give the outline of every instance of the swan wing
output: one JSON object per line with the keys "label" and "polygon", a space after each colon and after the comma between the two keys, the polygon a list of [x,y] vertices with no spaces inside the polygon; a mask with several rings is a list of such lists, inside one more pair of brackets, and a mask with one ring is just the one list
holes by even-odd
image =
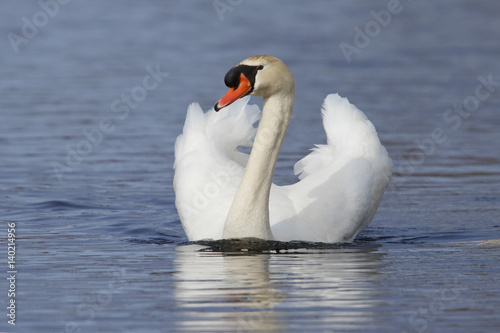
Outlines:
{"label": "swan wing", "polygon": [[258,119],[260,115],[260,111],[257,105],[247,105],[250,97],[245,97],[219,112],[212,110],[204,113],[199,104],[194,103],[189,106],[183,132],[177,139],[175,145],[174,180],[175,202],[181,221],[189,240],[218,239],[222,238],[224,223],[230,206],[239,184],[248,158],[248,154],[238,151],[238,146],[251,147],[252,139],[255,135],[256,129],[253,125]]}
{"label": "swan wing", "polygon": [[384,191],[390,181],[392,162],[385,149],[381,144],[373,125],[361,111],[337,94],[331,94],[325,99],[322,110],[324,128],[327,136],[327,145],[317,145],[311,153],[295,164],[294,170],[299,176],[300,181],[290,186],[273,186],[271,190],[270,209],[271,225],[274,236],[280,240],[302,240],[332,242],[348,242],[353,240],[356,235],[367,227],[376,212]]}

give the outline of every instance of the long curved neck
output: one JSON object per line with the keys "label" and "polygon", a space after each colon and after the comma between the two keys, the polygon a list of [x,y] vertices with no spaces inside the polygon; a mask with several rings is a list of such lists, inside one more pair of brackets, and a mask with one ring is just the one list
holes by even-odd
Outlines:
{"label": "long curved neck", "polygon": [[235,196],[224,225],[223,238],[237,238],[252,237],[269,240],[274,239],[271,230],[269,220],[269,200],[273,174],[282,142],[290,120],[294,101],[294,93],[274,95],[264,99],[262,115],[253,146],[244,174]]}

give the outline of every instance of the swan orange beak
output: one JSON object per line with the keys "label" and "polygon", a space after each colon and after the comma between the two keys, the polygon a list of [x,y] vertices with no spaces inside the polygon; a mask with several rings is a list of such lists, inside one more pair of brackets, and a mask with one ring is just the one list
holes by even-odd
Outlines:
{"label": "swan orange beak", "polygon": [[250,82],[246,76],[242,73],[240,73],[239,84],[237,88],[230,88],[226,94],[216,103],[214,107],[215,111],[218,111],[223,108],[231,104],[240,98],[246,95],[252,91],[252,86]]}

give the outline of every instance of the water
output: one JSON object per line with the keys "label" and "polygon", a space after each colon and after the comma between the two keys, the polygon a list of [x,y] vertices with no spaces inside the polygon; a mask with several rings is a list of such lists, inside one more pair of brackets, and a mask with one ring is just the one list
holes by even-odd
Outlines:
{"label": "water", "polygon": [[[223,331],[300,332],[497,332],[500,326],[500,247],[499,209],[500,86],[481,87],[475,98],[480,79],[500,82],[499,5],[491,1],[402,1],[389,19],[376,13],[386,26],[374,25],[372,13],[387,9],[389,1],[310,1],[251,1],[233,2],[218,13],[212,1],[159,2],[155,1],[72,1],[44,16],[37,2],[4,2],[0,23],[2,54],[0,58],[1,120],[0,124],[2,244],[6,244],[7,223],[16,222],[16,326],[7,324],[8,283],[0,282],[1,332],[219,332]],[[188,243],[175,211],[172,184],[173,144],[180,133],[188,104],[196,100],[207,110],[226,90],[222,78],[229,68],[247,56],[266,52],[284,59],[296,77],[297,98],[295,112],[276,171],[275,182],[282,184],[293,182],[292,165],[316,143],[324,142],[319,110],[324,96],[337,91],[363,110],[374,123],[395,164],[393,181],[372,224],[353,244],[322,246],[291,244],[279,251],[221,252],[221,247]],[[358,36],[357,51],[347,60],[339,46],[342,42],[355,46],[355,27],[372,29],[364,40]],[[39,24],[36,33],[24,27],[29,36],[14,49],[8,39],[9,31],[23,37],[23,19]],[[447,111],[457,103],[469,103],[470,111]],[[3,277],[9,270],[3,258]]]}

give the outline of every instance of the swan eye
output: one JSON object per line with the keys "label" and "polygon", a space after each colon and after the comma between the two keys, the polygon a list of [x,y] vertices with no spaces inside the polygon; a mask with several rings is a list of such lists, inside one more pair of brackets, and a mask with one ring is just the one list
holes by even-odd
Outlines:
{"label": "swan eye", "polygon": [[262,65],[260,65],[256,67],[257,70],[261,70],[265,67]]}

